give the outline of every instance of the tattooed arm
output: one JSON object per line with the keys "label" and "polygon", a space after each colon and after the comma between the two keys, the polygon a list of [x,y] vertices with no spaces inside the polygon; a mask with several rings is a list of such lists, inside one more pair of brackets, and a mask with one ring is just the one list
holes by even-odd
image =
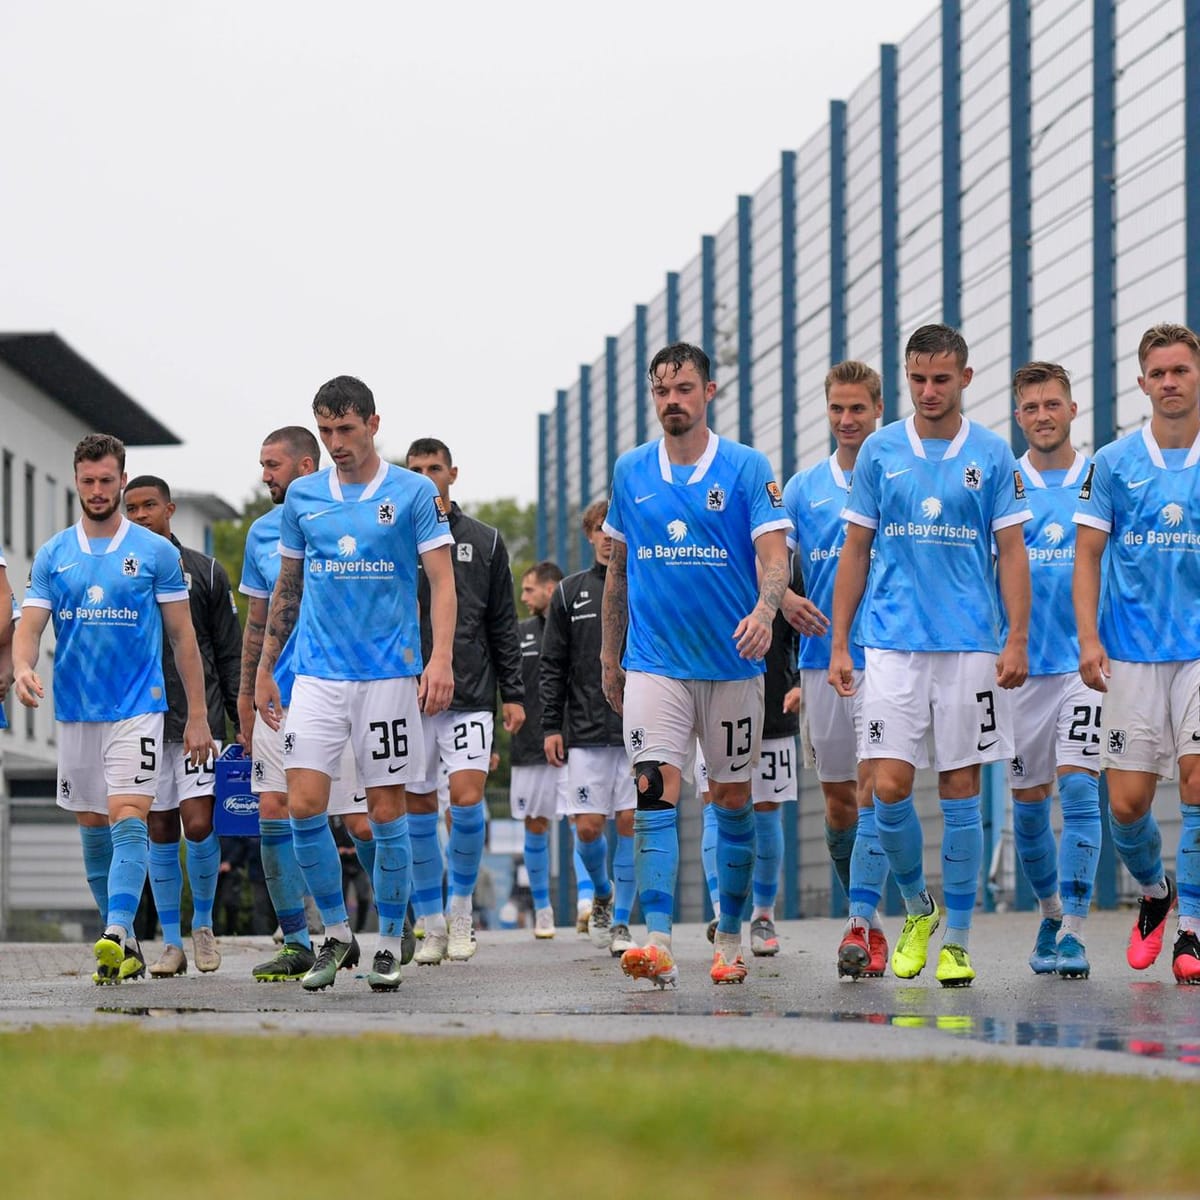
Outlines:
{"label": "tattooed arm", "polygon": [[620,664],[628,624],[627,547],[625,543],[614,538],[610,560],[607,568],[602,603],[602,640],[601,657],[603,694],[612,708],[619,714],[623,711],[623,697],[625,674]]}
{"label": "tattooed arm", "polygon": [[304,584],[304,558],[283,557],[270,605],[254,684],[255,706],[259,715],[271,729],[278,730],[282,723],[282,705],[279,690],[272,673],[282,651],[297,623]]}
{"label": "tattooed arm", "polygon": [[768,530],[755,539],[755,547],[758,560],[760,580],[758,601],[753,611],[740,621],[733,634],[739,653],[743,658],[762,659],[771,646],[773,621],[790,581],[790,574],[786,535],[783,530]]}
{"label": "tattooed arm", "polygon": [[252,754],[252,732],[256,716],[255,703],[256,674],[262,651],[265,634],[269,600],[264,597],[250,597],[242,640],[242,652],[238,704],[239,740],[248,756]]}

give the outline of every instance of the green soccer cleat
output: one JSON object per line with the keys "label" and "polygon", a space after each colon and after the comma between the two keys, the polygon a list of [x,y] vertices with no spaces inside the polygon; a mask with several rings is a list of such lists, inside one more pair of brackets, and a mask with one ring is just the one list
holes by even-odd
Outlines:
{"label": "green soccer cleat", "polygon": [[893,973],[899,978],[910,979],[918,976],[926,964],[929,941],[940,924],[940,910],[934,901],[931,913],[920,915],[908,914],[891,960]]}
{"label": "green soccer cleat", "polygon": [[257,965],[252,970],[252,977],[259,982],[287,982],[300,980],[315,964],[315,955],[311,949],[300,944],[285,942],[273,958]]}
{"label": "green soccer cleat", "polygon": [[147,970],[146,957],[137,939],[130,939],[126,944],[122,961],[118,972],[121,983],[145,978]]}
{"label": "green soccer cleat", "polygon": [[351,941],[347,943],[331,938],[326,939],[316,957],[314,964],[301,980],[301,986],[306,990],[313,991],[320,990],[333,985],[338,969],[352,969],[358,964],[360,956],[359,946],[352,933]]}
{"label": "green soccer cleat", "polygon": [[398,990],[401,980],[401,964],[388,949],[380,949],[375,952],[372,969],[367,976],[368,985],[373,992],[390,992]]}
{"label": "green soccer cleat", "polygon": [[98,985],[112,985],[121,983],[120,969],[125,957],[124,949],[119,938],[111,934],[105,933],[95,943],[93,949],[97,968],[91,979]]}
{"label": "green soccer cleat", "polygon": [[938,981],[942,987],[968,987],[976,976],[966,949],[955,944],[945,943],[940,951],[936,975]]}

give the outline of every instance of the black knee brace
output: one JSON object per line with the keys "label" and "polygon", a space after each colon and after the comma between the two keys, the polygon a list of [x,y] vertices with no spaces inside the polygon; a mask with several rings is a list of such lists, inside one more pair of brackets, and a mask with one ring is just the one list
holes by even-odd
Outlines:
{"label": "black knee brace", "polygon": [[635,763],[635,774],[637,793],[637,810],[647,811],[668,809],[673,807],[663,799],[664,791],[664,780],[660,769],[662,764],[657,761],[650,760]]}

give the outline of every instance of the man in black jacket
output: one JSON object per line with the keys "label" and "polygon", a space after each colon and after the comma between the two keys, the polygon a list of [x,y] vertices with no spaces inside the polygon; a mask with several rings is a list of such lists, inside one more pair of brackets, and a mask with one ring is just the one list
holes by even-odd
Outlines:
{"label": "man in black jacket", "polygon": [[[428,779],[406,790],[413,875],[412,907],[417,918],[424,921],[424,943],[414,960],[420,965],[437,965],[444,959],[466,961],[476,952],[471,907],[486,837],[484,792],[491,751],[497,686],[500,694],[504,728],[513,735],[525,721],[521,654],[508,553],[499,531],[464,514],[450,499],[450,488],[459,474],[446,444],[433,437],[415,440],[405,456],[408,468],[429,478],[437,488],[454,537],[453,560],[458,609],[453,651],[454,695],[449,709],[423,721]],[[448,849],[450,907],[448,928],[442,904],[442,860],[437,838],[437,767],[443,762],[449,771],[451,826]],[[431,643],[428,584],[422,571],[418,579],[423,654]]]}
{"label": "man in black jacket", "polygon": [[[187,699],[171,653],[164,652],[163,665],[168,707],[163,726],[164,767],[149,815],[149,877],[166,944],[160,959],[149,967],[150,975],[161,977],[187,973],[187,960],[182,944],[180,907],[182,887],[179,847],[181,827],[186,839],[187,865],[193,900],[192,934],[195,966],[202,972],[217,971],[221,961],[213,932],[213,909],[221,858],[219,841],[213,831],[214,763],[192,766],[182,748]],[[236,725],[241,652],[241,631],[230,584],[224,568],[213,558],[181,545],[171,532],[170,520],[176,508],[165,480],[145,474],[128,482],[123,499],[129,520],[169,539],[179,550],[189,597],[191,616],[204,668],[209,726],[218,751],[226,733],[226,716]]]}
{"label": "man in black jacket", "polygon": [[[612,541],[602,528],[608,502],[600,500],[586,507],[581,521],[596,556],[591,568],[565,578],[551,599],[542,647],[541,680],[546,761],[553,766],[568,765],[567,814],[574,817],[579,852],[596,889],[588,928],[593,944],[618,956],[635,945],[630,936],[629,921],[635,890],[633,846],[633,830],[636,793],[624,746],[621,716],[612,709],[603,695],[600,659],[601,630],[600,611]],[[618,839],[613,865],[615,884],[608,876],[606,822],[610,817],[616,822]]]}

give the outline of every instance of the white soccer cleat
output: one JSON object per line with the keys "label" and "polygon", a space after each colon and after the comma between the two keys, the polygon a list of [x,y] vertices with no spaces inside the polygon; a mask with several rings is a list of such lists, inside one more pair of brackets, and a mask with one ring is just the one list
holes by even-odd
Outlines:
{"label": "white soccer cleat", "polygon": [[534,937],[538,939],[552,939],[555,935],[554,913],[551,906],[537,910],[535,916]]}
{"label": "white soccer cleat", "polygon": [[475,953],[477,948],[471,916],[467,915],[451,915],[449,923],[449,933],[446,957],[449,962],[467,962]]}
{"label": "white soccer cleat", "polygon": [[427,930],[420,948],[416,953],[413,960],[417,965],[440,965],[446,956],[447,952],[448,937],[446,931],[437,931]]}

